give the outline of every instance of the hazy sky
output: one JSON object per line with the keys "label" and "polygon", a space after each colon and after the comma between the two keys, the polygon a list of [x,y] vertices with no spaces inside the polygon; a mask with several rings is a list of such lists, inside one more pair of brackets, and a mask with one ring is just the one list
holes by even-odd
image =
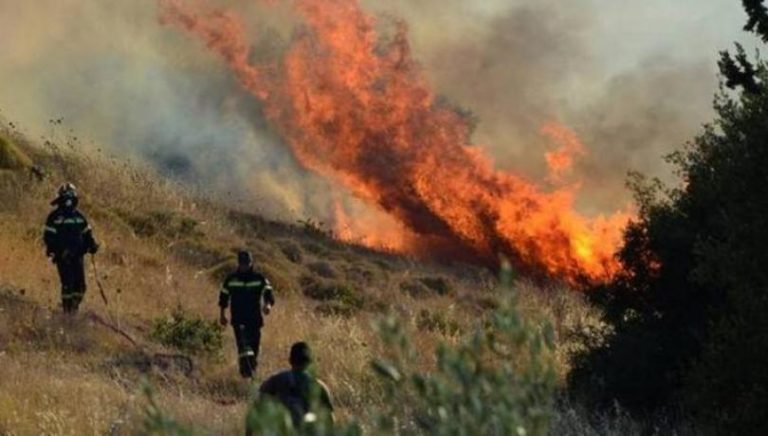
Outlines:
{"label": "hazy sky", "polygon": [[719,50],[730,48],[733,41],[738,40],[747,43],[754,40],[741,30],[746,21],[746,17],[738,0],[591,0],[597,9],[599,26],[595,28],[594,36],[595,46],[600,58],[617,67],[629,67],[643,58],[662,52],[669,52],[675,56],[691,59],[707,58],[714,61]]}
{"label": "hazy sky", "polygon": [[[589,25],[585,30],[593,47],[596,58],[608,69],[618,69],[629,68],[648,57],[666,53],[689,60],[716,59],[718,51],[731,47],[733,41],[741,41],[748,45],[755,40],[741,30],[747,19],[739,0],[541,0],[568,14],[588,15]],[[414,11],[419,20],[409,22],[412,28],[442,27],[442,37],[448,40],[461,36],[450,31],[450,25],[457,25],[463,29],[483,26],[485,21],[514,8],[527,5],[535,5],[537,1],[527,0],[362,0],[374,8],[387,9],[395,5],[396,9]],[[449,3],[452,7],[441,7],[441,3]]]}
{"label": "hazy sky", "polygon": [[[742,29],[745,19],[739,0],[360,0],[367,10],[393,14],[409,23],[413,48],[437,94],[475,112],[481,121],[475,140],[496,158],[498,165],[535,178],[542,175],[544,144],[538,131],[541,124],[554,119],[574,128],[593,152],[578,169],[591,176],[584,187],[589,210],[608,210],[623,204],[628,196],[622,183],[629,169],[662,176],[669,174],[660,157],[691,139],[712,116],[711,102],[716,86],[717,51],[731,48],[734,40],[753,41]],[[259,181],[246,183],[256,194],[287,203],[287,209],[319,212],[328,205],[307,206],[316,178],[305,181],[278,140],[269,136],[254,114],[253,99],[240,89],[227,70],[195,40],[157,21],[156,0],[0,0],[0,116],[22,123],[28,129],[46,132],[48,119],[62,116],[79,135],[110,146],[178,162],[180,157],[225,189],[241,189],[244,184],[238,175],[259,167]],[[203,3],[250,4],[256,0],[207,0]],[[242,167],[242,171],[231,172],[232,165]],[[255,22],[265,17],[248,17]]]}

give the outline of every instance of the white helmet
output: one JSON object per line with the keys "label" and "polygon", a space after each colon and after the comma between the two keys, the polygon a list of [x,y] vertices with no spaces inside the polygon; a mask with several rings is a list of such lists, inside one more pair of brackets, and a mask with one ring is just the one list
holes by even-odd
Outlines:
{"label": "white helmet", "polygon": [[57,194],[59,198],[68,197],[72,198],[76,198],[77,194],[75,185],[71,183],[66,183],[61,185],[58,189]]}

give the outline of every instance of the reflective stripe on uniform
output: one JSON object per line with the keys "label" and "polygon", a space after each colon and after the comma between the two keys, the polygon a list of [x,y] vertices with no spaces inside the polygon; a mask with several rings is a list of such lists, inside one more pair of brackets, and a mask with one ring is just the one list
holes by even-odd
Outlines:
{"label": "reflective stripe on uniform", "polygon": [[61,223],[66,224],[82,224],[86,222],[83,219],[79,218],[67,218],[63,220],[62,219]]}
{"label": "reflective stripe on uniform", "polygon": [[260,281],[251,281],[253,282],[248,282],[243,285],[246,287],[252,287],[259,286],[263,283]]}
{"label": "reflective stripe on uniform", "polygon": [[245,285],[245,283],[241,281],[231,281],[227,283],[227,286],[232,287],[244,287]]}
{"label": "reflective stripe on uniform", "polygon": [[63,299],[82,298],[84,295],[84,293],[80,292],[70,292],[72,293],[65,294],[64,293],[62,297]]}
{"label": "reflective stripe on uniform", "polygon": [[58,233],[57,229],[49,226],[45,226],[45,231],[47,232],[54,233],[54,234]]}
{"label": "reflective stripe on uniform", "polygon": [[241,358],[244,357],[248,357],[255,356],[255,352],[250,350],[239,354],[240,359]]}
{"label": "reflective stripe on uniform", "polygon": [[220,293],[225,295],[229,295],[231,293],[225,288],[224,288],[220,290]]}
{"label": "reflective stripe on uniform", "polygon": [[88,232],[92,231],[92,230],[91,226],[87,226],[82,232],[84,234]]}

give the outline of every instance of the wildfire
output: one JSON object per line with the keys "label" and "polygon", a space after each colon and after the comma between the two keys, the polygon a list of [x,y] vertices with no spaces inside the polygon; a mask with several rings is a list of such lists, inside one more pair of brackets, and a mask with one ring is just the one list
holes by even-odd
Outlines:
{"label": "wildfire", "polygon": [[[241,20],[232,12],[197,13],[177,0],[161,0],[164,21],[181,26],[202,39],[210,49],[222,56],[244,87],[262,101],[268,118],[303,165],[343,184],[357,197],[377,206],[398,221],[413,238],[382,236],[376,226],[354,230],[368,232],[367,241],[400,240],[399,249],[414,252],[428,252],[497,264],[500,253],[510,258],[517,267],[530,274],[559,277],[569,282],[606,280],[620,269],[613,255],[620,242],[622,229],[629,217],[625,212],[590,220],[574,211],[574,187],[546,192],[521,176],[496,170],[480,149],[470,144],[468,124],[456,111],[438,102],[410,52],[405,24],[399,23],[395,34],[384,43],[375,30],[376,19],[362,10],[357,0],[295,0],[290,3],[303,23],[283,58],[266,64],[251,64],[250,46]],[[559,143],[561,148],[547,155],[553,177],[559,177],[571,167],[573,157],[586,152],[576,136],[552,123],[543,128],[543,133]],[[349,226],[351,220],[339,209],[337,215]]]}
{"label": "wildfire", "polygon": [[541,134],[547,136],[560,146],[554,151],[544,153],[549,170],[549,178],[556,183],[560,183],[563,179],[572,169],[575,159],[580,156],[587,154],[586,148],[574,132],[554,122],[550,122],[543,125],[540,130]]}

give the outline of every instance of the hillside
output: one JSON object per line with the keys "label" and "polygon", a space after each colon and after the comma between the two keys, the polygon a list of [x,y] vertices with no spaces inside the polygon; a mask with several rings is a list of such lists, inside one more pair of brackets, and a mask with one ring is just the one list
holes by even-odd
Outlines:
{"label": "hillside", "polygon": [[[371,359],[383,353],[383,345],[371,325],[388,312],[403,318],[424,370],[428,370],[434,359],[432,351],[440,342],[455,343],[496,303],[494,274],[468,265],[439,265],[341,243],[310,221],[288,224],[266,220],[245,204],[236,209],[217,203],[214,196],[195,193],[164,179],[140,164],[117,160],[77,142],[75,138],[33,144],[11,126],[3,128],[2,153],[17,156],[0,170],[0,367],[5,368],[0,384],[0,432],[73,434],[104,433],[123,434],[140,428],[147,402],[142,386],[152,385],[157,400],[173,417],[217,434],[232,434],[241,431],[250,388],[238,379],[231,329],[223,329],[224,347],[215,353],[189,353],[165,347],[152,338],[153,324],[182,311],[186,317],[216,320],[219,279],[233,267],[234,252],[241,247],[252,249],[258,266],[276,286],[277,304],[264,329],[259,378],[284,367],[288,347],[296,340],[306,340],[317,350],[319,375],[331,386],[342,422],[354,417],[364,422],[367,410],[384,399],[370,368]],[[41,243],[41,228],[57,185],[65,180],[75,183],[82,195],[81,209],[87,214],[102,245],[95,262],[109,305],[101,300],[93,264],[87,266],[89,288],[80,314],[73,320],[60,315],[58,281],[54,267],[46,262]],[[569,342],[564,339],[593,320],[576,294],[538,289],[520,282],[520,307],[534,319],[550,319],[561,341],[553,355],[560,381],[564,378]]]}

